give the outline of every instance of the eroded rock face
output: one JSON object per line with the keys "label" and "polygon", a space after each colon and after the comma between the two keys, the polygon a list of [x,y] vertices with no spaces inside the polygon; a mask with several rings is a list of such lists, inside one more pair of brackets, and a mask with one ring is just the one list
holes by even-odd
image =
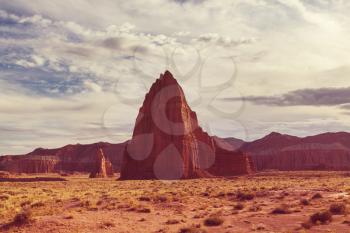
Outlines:
{"label": "eroded rock face", "polygon": [[54,156],[36,156],[25,155],[21,156],[5,156],[0,158],[1,171],[2,170],[4,170],[15,173],[50,173],[55,171],[55,168],[58,162],[57,158]]}
{"label": "eroded rock face", "polygon": [[95,167],[95,158],[100,148],[102,148],[105,156],[112,164],[118,172],[120,168],[125,143],[117,144],[104,143],[99,143],[89,144],[83,145],[79,144],[73,145],[69,145],[55,149],[47,149],[39,148],[25,155],[9,156],[0,156],[0,170],[9,171],[15,173],[42,173],[65,172],[86,172],[90,173]]}
{"label": "eroded rock face", "polygon": [[237,175],[255,173],[256,169],[255,165],[251,157],[245,153],[239,150],[236,150],[236,145],[228,144],[227,146],[225,139],[215,138],[216,158],[216,163],[208,170],[213,174],[220,176],[230,176]]}
{"label": "eroded rock face", "polygon": [[272,133],[258,140],[244,144],[240,149],[251,155],[255,163],[258,170],[276,169],[277,170],[350,170],[350,133],[340,132],[338,133],[326,133],[318,135],[305,137],[304,138],[288,135],[276,133]]}
{"label": "eroded rock face", "polygon": [[95,160],[94,165],[95,163],[95,167],[92,170],[89,177],[92,178],[100,178],[113,177],[113,173],[114,174],[111,162],[107,159],[106,158],[104,154],[102,149],[100,148],[96,154]]}
{"label": "eroded rock face", "polygon": [[[166,71],[152,86],[143,103],[136,120],[133,136],[127,145],[124,154],[121,172],[121,179],[163,179],[167,180],[206,177],[210,177],[217,174],[220,169],[212,169],[212,175],[209,171],[212,166],[222,164],[221,160],[224,160],[232,155],[235,159],[230,158],[233,163],[232,166],[236,166],[238,163],[244,167],[238,171],[233,168],[224,173],[229,174],[231,170],[236,174],[243,174],[251,171],[247,169],[243,154],[238,152],[232,153],[226,151],[224,156],[217,154],[217,146],[212,138],[199,127],[197,119],[196,113],[191,110],[187,103],[182,89],[170,72]],[[230,164],[225,164],[225,166],[230,166]]]}

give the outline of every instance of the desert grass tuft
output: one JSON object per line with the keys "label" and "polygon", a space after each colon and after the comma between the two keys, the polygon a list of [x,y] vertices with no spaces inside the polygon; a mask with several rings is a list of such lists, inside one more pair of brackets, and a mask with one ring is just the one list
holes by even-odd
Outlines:
{"label": "desert grass tuft", "polygon": [[211,216],[207,218],[204,221],[204,225],[207,226],[211,227],[212,226],[218,226],[223,224],[224,222],[223,218],[222,218],[218,216]]}

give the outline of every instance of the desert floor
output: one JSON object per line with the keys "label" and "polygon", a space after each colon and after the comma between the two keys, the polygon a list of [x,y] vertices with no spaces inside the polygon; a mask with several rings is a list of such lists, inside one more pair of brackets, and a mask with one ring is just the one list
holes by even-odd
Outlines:
{"label": "desert floor", "polygon": [[200,179],[169,182],[159,181],[119,181],[115,179],[90,179],[85,175],[63,176],[67,181],[21,182],[0,182],[0,231],[7,232],[119,232],[141,233],[154,232],[199,232],[213,232],[217,233],[238,232],[350,232],[350,218],[347,214],[347,208],[350,209],[350,173],[338,172],[262,172],[252,176],[212,179]]}

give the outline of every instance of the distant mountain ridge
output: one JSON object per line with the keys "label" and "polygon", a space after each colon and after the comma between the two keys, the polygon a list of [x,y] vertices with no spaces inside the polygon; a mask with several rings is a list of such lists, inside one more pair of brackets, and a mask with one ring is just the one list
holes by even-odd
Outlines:
{"label": "distant mountain ridge", "polygon": [[[350,170],[350,133],[345,132],[327,133],[304,137],[300,137],[273,132],[263,138],[255,140],[251,142],[244,142],[242,139],[213,137],[216,143],[221,147],[230,150],[241,150],[246,153],[251,155],[258,170],[274,169],[279,170]],[[89,172],[92,159],[98,148],[102,148],[108,159],[110,159],[116,171],[120,170],[123,155],[126,142],[115,144],[102,142],[98,143],[83,145],[79,144],[66,146],[54,149],[48,149],[38,148],[28,154],[12,156],[0,156],[0,170],[8,170],[13,171],[20,170],[23,172],[46,172],[54,171],[54,164],[60,163],[57,169],[62,169],[68,171],[74,171]],[[30,162],[26,166],[23,162],[23,158]]]}
{"label": "distant mountain ridge", "polygon": [[272,169],[283,170],[350,170],[350,133],[345,132],[325,133],[312,136],[302,137],[298,137],[274,132],[262,138],[251,142],[245,142],[239,149],[251,155],[258,170]]}
{"label": "distant mountain ridge", "polygon": [[[258,170],[274,169],[279,170],[350,170],[350,133],[344,132],[329,132],[307,137],[300,137],[273,132],[264,137],[250,142],[246,142],[240,139],[234,138],[222,138],[215,136],[212,137],[219,146],[228,150],[240,150],[251,155]],[[120,171],[126,142],[114,144],[103,142],[83,145],[81,144],[71,145],[67,145],[60,148],[50,149],[38,148],[31,152],[24,155],[14,155],[0,156],[0,170],[6,170],[32,173],[64,171],[72,171],[91,172],[92,162],[98,148],[102,148],[107,157],[112,163],[116,172]],[[22,163],[24,158],[27,163]]]}

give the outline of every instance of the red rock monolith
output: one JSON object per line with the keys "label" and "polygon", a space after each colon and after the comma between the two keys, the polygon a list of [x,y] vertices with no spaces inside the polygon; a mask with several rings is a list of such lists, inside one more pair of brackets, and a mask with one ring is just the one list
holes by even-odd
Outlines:
{"label": "red rock monolith", "polygon": [[97,153],[95,159],[95,166],[91,172],[89,177],[92,178],[101,178],[112,177],[113,175],[113,170],[111,162],[107,159],[106,158],[104,154],[102,149],[100,148]]}
{"label": "red rock monolith", "polygon": [[[170,180],[209,177],[221,174],[219,169],[209,169],[213,167],[223,166],[225,170],[225,175],[245,174],[251,172],[248,165],[247,156],[239,152],[230,153],[230,151],[226,151],[224,157],[221,152],[217,155],[217,146],[211,137],[199,127],[196,113],[191,110],[185,98],[183,90],[170,72],[167,71],[159,77],[151,87],[149,92],[146,96],[136,120],[133,136],[126,146],[123,159],[120,179],[155,179]],[[223,158],[226,162],[222,163]]]}

